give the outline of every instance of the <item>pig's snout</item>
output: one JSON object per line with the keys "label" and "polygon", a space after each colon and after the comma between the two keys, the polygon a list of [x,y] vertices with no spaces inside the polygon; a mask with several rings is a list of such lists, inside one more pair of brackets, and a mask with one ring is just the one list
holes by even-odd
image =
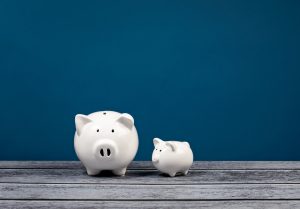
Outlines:
{"label": "pig's snout", "polygon": [[115,158],[116,154],[117,156],[118,150],[116,145],[113,141],[109,140],[105,140],[101,139],[98,143],[95,144],[95,154],[98,159],[103,159],[103,160],[107,159],[107,160]]}
{"label": "pig's snout", "polygon": [[159,162],[159,158],[156,156],[154,156],[153,155],[152,160],[154,163],[158,163]]}

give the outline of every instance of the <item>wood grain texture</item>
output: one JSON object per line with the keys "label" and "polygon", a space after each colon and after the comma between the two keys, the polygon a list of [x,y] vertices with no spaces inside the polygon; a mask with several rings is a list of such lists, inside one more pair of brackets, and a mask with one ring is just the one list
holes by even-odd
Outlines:
{"label": "wood grain texture", "polygon": [[75,183],[114,184],[162,184],[160,185],[169,184],[193,184],[191,185],[200,184],[212,184],[247,183],[265,183],[263,184],[272,183],[289,183],[300,184],[300,170],[216,170],[191,170],[187,176],[177,176],[173,178],[163,175],[159,171],[151,170],[131,170],[127,171],[126,176],[120,177],[112,175],[110,172],[106,172],[94,177],[87,175],[85,169],[79,168],[81,169],[0,169],[0,182],[5,183],[64,183],[68,184]]}
{"label": "wood grain texture", "polygon": [[[300,170],[300,161],[197,161],[193,163],[192,169],[209,170],[254,170],[289,170]],[[41,169],[45,168],[54,169],[74,169],[83,168],[82,164],[78,161],[0,161],[0,169],[15,169],[19,168],[36,169]],[[153,166],[151,161],[134,161],[129,165],[129,169],[142,170],[146,170],[150,169],[151,170],[155,169]]]}
{"label": "wood grain texture", "polygon": [[112,208],[116,209],[123,208],[175,208],[173,209],[182,208],[204,208],[227,209],[250,209],[254,208],[265,209],[283,209],[300,208],[300,201],[282,201],[284,200],[276,201],[211,201],[56,201],[44,201],[8,200],[0,200],[0,208],[38,209],[54,208],[67,209],[77,209],[84,208],[88,209],[105,208]]}
{"label": "wood grain texture", "polygon": [[172,178],[163,175],[153,167],[152,162],[132,162],[125,177],[112,176],[111,172],[105,171],[100,175],[93,177],[87,175],[83,166],[77,161],[60,161],[56,162],[48,161],[0,161],[0,208],[130,208],[223,208],[240,208],[244,209],[253,208],[300,208],[300,162],[276,162],[256,161],[248,162],[218,161],[195,161],[192,168],[187,176],[179,176]]}
{"label": "wood grain texture", "polygon": [[217,199],[222,200],[235,199],[233,200],[244,199],[258,200],[287,199],[300,200],[300,184],[230,184],[224,185],[220,184],[212,185],[114,185],[88,184],[28,184],[0,183],[0,199],[38,199],[48,200],[52,199],[57,200],[75,199],[80,200],[215,200]]}

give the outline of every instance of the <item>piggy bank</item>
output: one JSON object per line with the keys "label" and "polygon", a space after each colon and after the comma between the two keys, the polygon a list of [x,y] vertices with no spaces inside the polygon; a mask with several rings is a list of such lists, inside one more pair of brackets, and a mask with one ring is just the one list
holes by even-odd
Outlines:
{"label": "piggy bank", "polygon": [[193,155],[192,151],[188,142],[170,141],[164,141],[158,138],[154,138],[153,140],[154,146],[155,147],[152,156],[152,161],[155,167],[160,171],[167,174],[172,177],[174,177],[177,173],[181,173],[186,176],[193,162]]}
{"label": "piggy bank", "polygon": [[111,170],[113,174],[121,176],[125,175],[127,167],[134,158],[138,148],[138,136],[137,131],[134,125],[134,120],[132,116],[126,113],[120,113],[112,111],[100,111],[87,115],[77,114],[75,118],[76,132],[74,138],[74,145],[76,154],[86,169],[88,175],[97,175],[103,170]]}

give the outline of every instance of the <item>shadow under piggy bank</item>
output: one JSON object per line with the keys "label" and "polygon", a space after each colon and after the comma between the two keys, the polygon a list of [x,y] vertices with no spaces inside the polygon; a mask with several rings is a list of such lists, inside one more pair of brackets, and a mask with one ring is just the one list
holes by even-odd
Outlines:
{"label": "shadow under piggy bank", "polygon": [[[174,177],[171,178],[178,177],[184,177],[182,176],[187,177],[190,175],[190,171],[187,175],[184,175],[184,173],[179,172],[177,173],[176,174]],[[159,176],[164,177],[170,177],[170,175],[165,173],[160,173]]]}
{"label": "shadow under piggy bank", "polygon": [[[112,171],[108,170],[104,170],[99,173],[100,174],[89,176],[92,177],[113,177],[118,177],[122,178],[127,177],[133,178],[146,177],[160,177],[164,178],[167,177],[171,178],[170,177],[168,174],[159,172],[160,171],[154,170],[130,170],[126,172],[125,176],[119,176],[112,173]],[[190,172],[186,175],[185,175],[182,173],[177,173],[175,177],[179,177],[183,176],[187,177],[190,176]],[[86,171],[85,170],[82,174],[87,175]]]}
{"label": "shadow under piggy bank", "polygon": [[112,171],[108,170],[104,170],[99,173],[100,174],[94,175],[88,175],[86,171],[83,172],[84,174],[89,176],[92,177],[121,177],[123,176],[119,176],[112,173]]}

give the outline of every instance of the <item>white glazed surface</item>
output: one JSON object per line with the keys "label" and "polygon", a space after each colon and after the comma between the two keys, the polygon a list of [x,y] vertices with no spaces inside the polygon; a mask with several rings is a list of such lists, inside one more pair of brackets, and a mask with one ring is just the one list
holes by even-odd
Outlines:
{"label": "white glazed surface", "polygon": [[164,141],[158,138],[154,138],[153,140],[154,146],[155,147],[152,156],[152,161],[154,166],[160,171],[167,174],[172,177],[173,177],[178,173],[182,173],[183,175],[187,175],[188,171],[190,168],[193,162],[193,155],[192,151],[188,142],[172,141]]}
{"label": "white glazed surface", "polygon": [[138,136],[132,116],[126,113],[120,113],[112,111],[100,111],[87,115],[76,114],[75,120],[76,130],[74,138],[74,145],[76,154],[87,170],[88,175],[97,175],[103,170],[111,170],[116,175],[125,175],[127,167],[134,158],[138,148]]}

